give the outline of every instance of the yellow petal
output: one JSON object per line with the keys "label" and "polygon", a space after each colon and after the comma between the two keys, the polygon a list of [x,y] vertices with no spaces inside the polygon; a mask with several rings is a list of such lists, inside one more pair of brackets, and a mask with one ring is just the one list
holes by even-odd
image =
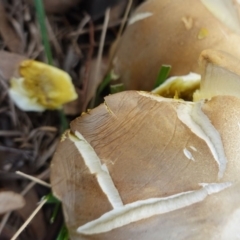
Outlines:
{"label": "yellow petal", "polygon": [[36,98],[31,98],[28,96],[28,92],[24,89],[23,85],[24,79],[22,78],[12,78],[10,82],[11,83],[11,87],[9,90],[9,94],[14,103],[22,110],[25,111],[34,111],[41,112],[47,109],[38,103]]}
{"label": "yellow petal", "polygon": [[31,60],[24,60],[20,65],[19,71],[21,76],[24,80],[22,86],[25,91],[30,99],[34,99],[34,103],[35,102],[42,106],[46,109],[55,109],[60,108],[63,104],[76,99],[77,97],[75,90],[70,77],[67,73],[59,69],[37,61]]}

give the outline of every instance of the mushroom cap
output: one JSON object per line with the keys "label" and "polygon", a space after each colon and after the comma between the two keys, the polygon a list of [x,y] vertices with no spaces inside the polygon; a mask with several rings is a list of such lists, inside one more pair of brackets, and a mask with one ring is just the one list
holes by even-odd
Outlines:
{"label": "mushroom cap", "polygon": [[211,49],[207,49],[202,52],[199,59],[199,65],[201,70],[201,74],[200,89],[195,92],[193,96],[195,102],[201,99],[209,99],[213,96],[222,95],[229,95],[233,96],[240,97],[240,71],[239,66],[240,60],[229,54],[225,52]]}
{"label": "mushroom cap", "polygon": [[72,122],[70,131],[66,132],[61,141],[53,158],[51,170],[51,181],[53,192],[62,202],[66,222],[72,239],[120,239],[185,239],[237,239],[238,227],[240,223],[240,200],[239,149],[240,135],[238,118],[240,120],[240,99],[233,96],[217,96],[208,101],[194,102],[187,102],[171,99],[166,99],[147,92],[128,91],[105,97],[105,103],[84,114]]}
{"label": "mushroom cap", "polygon": [[172,66],[171,75],[176,76],[186,75],[190,72],[200,73],[197,61],[202,50],[210,48],[226,51],[234,56],[240,57],[240,50],[238,46],[240,40],[240,36],[215,17],[200,0],[186,0],[182,1],[178,0],[151,0],[143,3],[135,12],[120,41],[115,54],[112,65],[114,72],[120,77],[120,81],[124,83],[126,90],[152,90],[159,71],[163,64],[167,64]]}

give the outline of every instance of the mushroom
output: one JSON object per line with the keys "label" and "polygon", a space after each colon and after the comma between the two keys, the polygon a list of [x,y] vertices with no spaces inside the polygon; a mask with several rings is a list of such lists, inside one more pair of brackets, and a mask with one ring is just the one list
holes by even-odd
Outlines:
{"label": "mushroom", "polygon": [[167,64],[172,66],[171,76],[178,76],[185,75],[191,72],[200,73],[197,62],[200,53],[205,49],[212,48],[218,50],[222,50],[240,58],[240,50],[239,46],[240,38],[240,23],[238,13],[239,9],[239,5],[236,1],[232,0],[227,1],[189,0],[180,1],[176,0],[151,0],[143,3],[136,11],[131,18],[124,34],[119,42],[114,55],[112,65],[113,70],[120,78],[119,80],[124,84],[126,90],[152,90],[159,71],[162,65]]}
{"label": "mushroom", "polygon": [[187,75],[181,76],[175,76],[171,77],[158,87],[152,90],[153,93],[156,93],[164,97],[177,98],[181,98],[185,100],[190,100],[197,101],[203,99],[209,99],[214,96],[221,95],[230,95],[240,97],[240,87],[239,80],[240,72],[239,67],[240,60],[227,53],[211,49],[207,49],[202,52],[198,62],[200,67],[201,75],[195,73],[191,73]]}
{"label": "mushroom", "polygon": [[[239,150],[240,134],[240,99],[229,92],[228,96],[223,94],[194,102],[164,98],[155,94],[141,91],[127,91],[105,97],[105,102],[99,106],[83,114],[72,122],[70,128],[63,136],[52,161],[51,172],[51,181],[53,193],[62,201],[66,224],[73,240],[88,239],[120,240],[127,239],[151,239],[155,240],[175,239],[182,240],[193,239],[197,240],[208,239],[235,240],[239,239],[240,210],[240,154]],[[202,65],[206,67],[204,80],[209,82],[212,71],[208,69],[209,63],[213,68],[222,65],[221,74],[228,78],[231,71],[235,71],[236,64],[224,66],[220,60],[217,64],[208,61]],[[204,52],[200,57],[222,54],[227,60],[228,56],[222,53],[209,50]],[[206,90],[202,87],[199,96]],[[240,84],[240,75],[238,75],[238,84]]]}
{"label": "mushroom", "polygon": [[[235,121],[240,118],[240,99],[232,96],[219,96],[205,102],[186,102],[178,100],[167,99],[145,92],[130,91],[112,95],[105,98],[105,103],[94,109],[72,122],[70,131],[65,134],[55,154],[52,165],[51,181],[54,194],[62,201],[66,223],[70,231],[72,239],[222,239],[237,239],[238,227],[240,223],[240,204],[239,145],[240,137],[239,122]],[[235,227],[233,231],[231,226]]]}
{"label": "mushroom", "polygon": [[193,94],[194,101],[207,98],[211,98],[212,96],[221,95],[230,95],[235,96],[240,98],[240,86],[239,82],[240,70],[239,68],[240,60],[236,58],[225,52],[213,50],[211,49],[207,49],[202,52],[199,59],[199,63],[201,71],[200,89]]}

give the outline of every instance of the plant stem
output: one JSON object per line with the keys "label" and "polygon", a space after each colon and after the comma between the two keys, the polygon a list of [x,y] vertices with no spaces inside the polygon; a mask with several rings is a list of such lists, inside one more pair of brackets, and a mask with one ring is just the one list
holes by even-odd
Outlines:
{"label": "plant stem", "polygon": [[64,114],[63,110],[59,110],[59,114],[61,123],[61,133],[62,133],[66,130],[68,129],[68,124],[69,124],[65,114]]}
{"label": "plant stem", "polygon": [[69,238],[68,230],[67,229],[65,225],[66,224],[64,224],[61,229],[58,236],[57,235],[57,240],[68,240]]}
{"label": "plant stem", "polygon": [[[45,20],[46,18],[44,7],[42,1],[43,0],[34,0],[37,16],[38,21],[40,28],[41,35],[45,53],[47,58],[47,60],[49,65],[53,65],[53,59],[49,41],[47,29]],[[60,109],[59,113],[61,124],[61,133],[63,133],[68,127],[68,121],[62,109],[61,111]]]}
{"label": "plant stem", "polygon": [[35,5],[36,9],[37,17],[40,28],[41,35],[43,44],[44,46],[45,52],[47,59],[49,65],[53,65],[53,60],[50,46],[48,36],[47,30],[45,22],[46,14],[45,16],[45,11],[43,5],[42,0],[34,0]]}
{"label": "plant stem", "polygon": [[169,65],[162,65],[158,75],[157,80],[154,86],[154,88],[155,88],[161,85],[167,78],[171,70],[171,66]]}

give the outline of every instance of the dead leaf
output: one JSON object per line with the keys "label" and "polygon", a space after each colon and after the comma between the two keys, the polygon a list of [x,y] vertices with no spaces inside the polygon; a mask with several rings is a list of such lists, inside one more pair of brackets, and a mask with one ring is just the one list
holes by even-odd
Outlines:
{"label": "dead leaf", "polygon": [[4,41],[4,42],[7,46],[12,52],[21,53],[22,51],[22,44],[21,40],[16,32],[13,27],[8,20],[7,14],[5,10],[4,6],[2,2],[0,2],[0,33]]}
{"label": "dead leaf", "polygon": [[[39,199],[36,193],[36,191],[32,190],[33,191],[29,191],[25,196],[26,201],[27,203],[24,207],[24,208],[18,210],[19,215],[21,216],[24,221],[29,217],[36,208],[39,201]],[[29,227],[34,231],[36,238],[36,240],[38,240],[43,239],[46,234],[46,225],[43,213],[43,211],[42,210],[37,213],[28,226]]]}
{"label": "dead leaf", "polygon": [[103,79],[107,72],[108,64],[108,59],[107,57],[103,57],[101,63],[98,76],[95,79],[95,73],[97,65],[97,60],[96,58],[92,60],[91,61],[90,69],[89,70],[89,74],[88,85],[85,98],[85,107],[94,96],[99,85]]}
{"label": "dead leaf", "polygon": [[12,53],[5,51],[0,51],[0,73],[3,78],[7,80],[11,78],[16,72],[20,62],[28,58],[25,58],[27,57],[18,54]]}
{"label": "dead leaf", "polygon": [[110,22],[116,21],[120,19],[121,19],[122,16],[126,8],[128,1],[129,0],[121,0],[123,1],[119,1],[119,3],[115,6],[111,8],[110,17]]}
{"label": "dead leaf", "polygon": [[15,210],[21,208],[25,205],[25,201],[23,197],[19,194],[11,191],[4,191],[0,192],[0,214],[3,214],[7,212]]}
{"label": "dead leaf", "polygon": [[77,88],[76,89],[76,90],[78,97],[77,99],[73,101],[68,103],[63,106],[64,112],[67,115],[79,115],[81,112],[83,104],[83,100],[81,96],[82,96],[82,91]]}
{"label": "dead leaf", "polygon": [[108,58],[104,57],[102,60],[100,68],[99,75],[95,79],[95,75],[97,60],[96,58],[91,60],[89,65],[90,65],[88,70],[86,70],[86,66],[84,66],[81,70],[81,79],[88,78],[86,81],[88,86],[87,87],[86,92],[81,91],[83,90],[76,89],[77,93],[79,97],[76,100],[64,105],[64,113],[68,115],[78,115],[83,111],[81,110],[85,111],[87,106],[90,101],[94,96],[99,85],[103,79],[106,74],[106,73],[108,66]]}

